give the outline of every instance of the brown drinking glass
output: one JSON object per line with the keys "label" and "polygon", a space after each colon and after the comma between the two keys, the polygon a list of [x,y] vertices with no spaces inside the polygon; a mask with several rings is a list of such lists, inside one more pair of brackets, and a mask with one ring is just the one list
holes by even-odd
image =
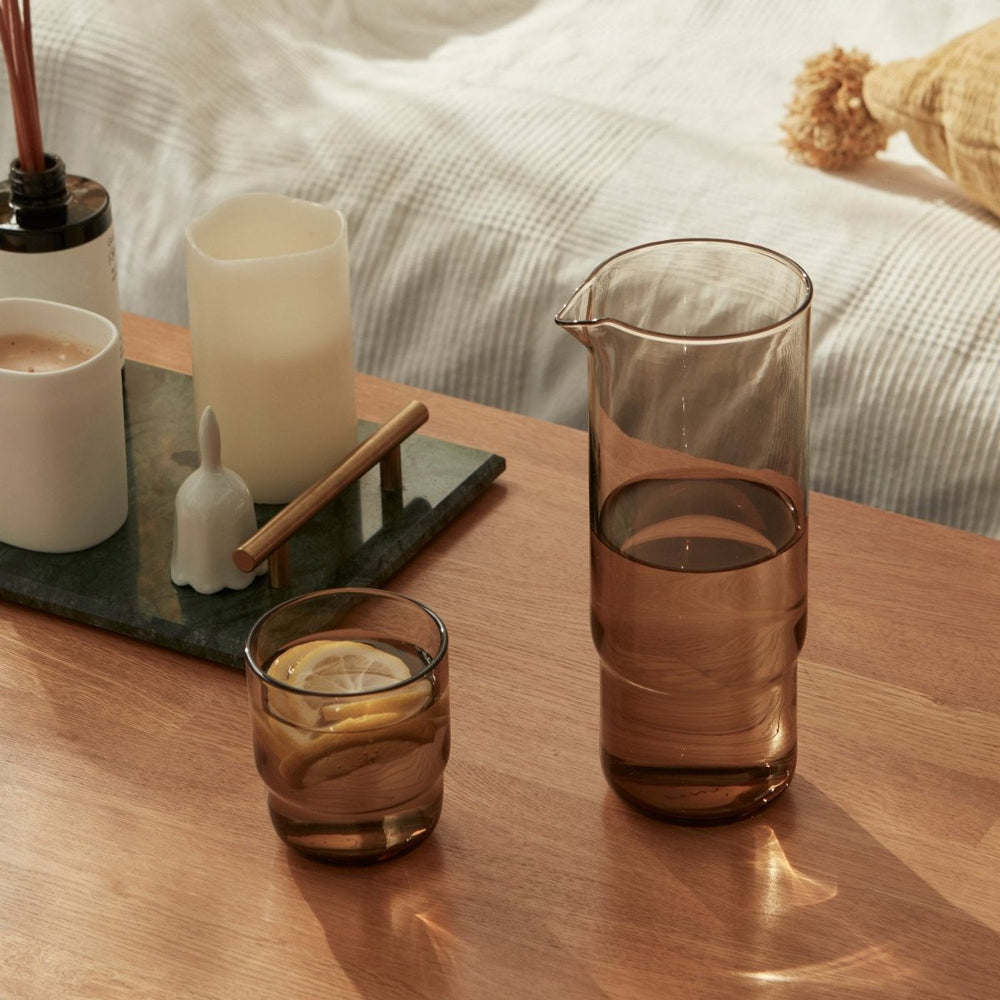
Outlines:
{"label": "brown drinking glass", "polygon": [[263,616],[252,628],[245,650],[254,752],[258,771],[266,786],[269,812],[275,831],[289,846],[317,859],[342,864],[364,864],[392,857],[421,843],[436,826],[442,809],[444,772],[450,749],[447,631],[439,616],[418,601],[385,591],[366,589],[336,589],[307,594],[281,604]]}

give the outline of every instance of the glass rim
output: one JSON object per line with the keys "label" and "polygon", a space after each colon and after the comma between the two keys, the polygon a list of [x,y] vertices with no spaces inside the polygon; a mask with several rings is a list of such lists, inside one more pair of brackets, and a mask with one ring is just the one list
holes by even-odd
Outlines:
{"label": "glass rim", "polygon": [[[307,697],[316,696],[329,700],[354,700],[367,698],[373,695],[404,688],[425,677],[441,664],[448,652],[449,640],[447,628],[439,615],[425,603],[413,597],[384,589],[363,587],[341,587],[313,591],[285,600],[262,614],[253,624],[244,643],[244,663],[257,679],[270,687]],[[436,629],[440,640],[439,649],[420,670],[395,683],[359,692],[328,692],[321,690],[309,690],[287,683],[269,675],[251,653],[252,641],[269,618],[294,606],[307,603],[318,598],[342,596],[357,595],[409,605],[426,615]]]}
{"label": "glass rim", "polygon": [[[796,261],[786,255],[759,244],[743,241],[709,237],[689,237],[647,242],[619,251],[598,264],[574,290],[557,314],[555,320],[560,327],[567,329],[604,325],[647,339],[694,345],[728,343],[764,337],[785,326],[810,309],[815,289],[810,276]],[[701,336],[681,335],[647,329],[609,316],[580,319],[567,319],[562,316],[580,293],[588,286],[609,266],[625,258],[654,249],[695,245],[708,245],[753,251],[770,259],[798,277],[803,292],[796,306],[780,319],[760,327],[734,332]]]}

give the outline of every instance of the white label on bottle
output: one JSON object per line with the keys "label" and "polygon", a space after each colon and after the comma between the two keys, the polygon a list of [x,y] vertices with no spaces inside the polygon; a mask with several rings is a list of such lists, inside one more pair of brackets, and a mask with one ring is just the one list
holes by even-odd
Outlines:
{"label": "white label on bottle", "polygon": [[34,298],[61,302],[101,314],[111,320],[119,330],[119,351],[124,363],[124,353],[121,338],[121,316],[118,285],[114,230],[112,225],[101,235],[85,244],[67,249],[33,253],[9,251],[0,252],[0,297]]}

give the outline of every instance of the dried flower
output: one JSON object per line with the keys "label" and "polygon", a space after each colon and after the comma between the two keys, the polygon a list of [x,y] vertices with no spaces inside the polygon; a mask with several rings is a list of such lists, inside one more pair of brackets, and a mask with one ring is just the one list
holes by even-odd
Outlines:
{"label": "dried flower", "polygon": [[867,55],[856,50],[846,52],[838,46],[807,61],[795,82],[795,90],[782,126],[784,134],[783,144],[793,158],[827,171],[848,167],[885,149],[888,137],[885,128],[871,116],[865,104],[862,89],[864,77],[875,65]]}

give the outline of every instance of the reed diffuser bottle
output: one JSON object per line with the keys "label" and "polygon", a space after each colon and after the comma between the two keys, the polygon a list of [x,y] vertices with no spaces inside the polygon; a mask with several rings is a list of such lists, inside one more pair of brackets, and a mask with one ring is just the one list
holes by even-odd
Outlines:
{"label": "reed diffuser bottle", "polygon": [[24,0],[23,13],[15,0],[0,0],[0,25],[18,144],[18,157],[11,162],[8,180],[0,183],[0,297],[27,297],[58,301],[96,312],[113,321],[121,334],[121,319],[110,199],[106,190],[94,180],[67,174],[61,158],[44,152],[36,89],[29,0]]}

